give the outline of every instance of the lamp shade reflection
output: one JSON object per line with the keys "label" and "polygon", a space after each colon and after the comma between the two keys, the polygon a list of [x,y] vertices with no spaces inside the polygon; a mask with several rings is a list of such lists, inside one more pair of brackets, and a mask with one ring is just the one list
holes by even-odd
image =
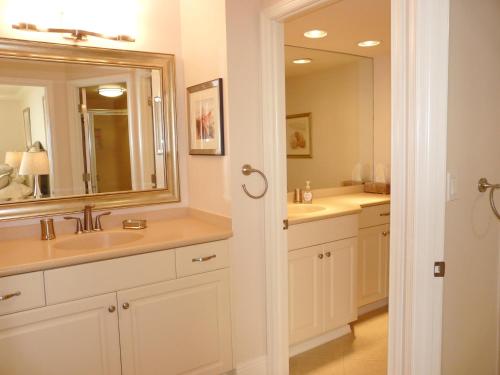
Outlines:
{"label": "lamp shade reflection", "polygon": [[30,152],[24,152],[20,166],[19,173],[21,175],[34,175],[34,195],[36,199],[41,198],[41,193],[39,185],[39,176],[49,174],[49,163],[48,156],[46,151],[34,151]]}

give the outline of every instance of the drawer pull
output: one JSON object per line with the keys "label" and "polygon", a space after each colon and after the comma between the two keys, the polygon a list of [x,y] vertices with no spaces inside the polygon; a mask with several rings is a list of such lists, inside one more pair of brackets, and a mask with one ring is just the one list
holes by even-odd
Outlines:
{"label": "drawer pull", "polygon": [[321,259],[323,259],[324,255],[322,254],[318,254],[318,258]]}
{"label": "drawer pull", "polygon": [[329,251],[325,253],[326,257],[330,257],[331,256],[331,252]]}
{"label": "drawer pull", "polygon": [[116,307],[113,305],[112,305],[108,307],[108,311],[111,313],[114,313],[116,311]]}
{"label": "drawer pull", "polygon": [[22,295],[21,294],[21,292],[19,291],[12,293],[1,296],[0,297],[0,301],[2,301],[10,299],[14,297]]}
{"label": "drawer pull", "polygon": [[383,234],[381,235],[386,236],[390,234],[390,231],[385,231],[381,233]]}
{"label": "drawer pull", "polygon": [[130,305],[128,302],[124,302],[126,303],[123,303],[122,308],[126,310],[129,309]]}
{"label": "drawer pull", "polygon": [[204,257],[193,258],[192,261],[193,262],[205,262],[210,260],[216,258],[216,254]]}
{"label": "drawer pull", "polygon": [[390,216],[390,212],[385,212],[387,213],[380,213],[380,215],[381,217],[385,217]]}

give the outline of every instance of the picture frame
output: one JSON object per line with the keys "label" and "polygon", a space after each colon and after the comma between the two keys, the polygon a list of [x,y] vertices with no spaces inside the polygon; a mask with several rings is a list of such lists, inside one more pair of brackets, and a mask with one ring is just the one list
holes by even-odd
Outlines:
{"label": "picture frame", "polygon": [[26,107],[22,112],[24,128],[26,145],[26,151],[27,149],[28,151],[32,144],[31,120],[30,113],[30,107]]}
{"label": "picture frame", "polygon": [[312,118],[311,113],[300,113],[302,114],[288,115],[286,118],[286,142],[287,158],[312,158],[312,142],[311,119]]}
{"label": "picture frame", "polygon": [[193,86],[187,88],[188,115],[189,133],[189,155],[209,155],[222,156],[225,154],[224,145],[224,128],[222,79],[218,78],[204,83]]}

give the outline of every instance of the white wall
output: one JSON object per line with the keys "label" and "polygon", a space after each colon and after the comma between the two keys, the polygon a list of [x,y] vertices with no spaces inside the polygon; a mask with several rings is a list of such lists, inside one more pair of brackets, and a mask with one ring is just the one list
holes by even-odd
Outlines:
{"label": "white wall", "polygon": [[[493,215],[488,203],[488,195],[477,192],[477,183],[480,177],[487,177],[492,183],[500,183],[500,124],[500,70],[497,65],[500,58],[500,3],[496,0],[487,0],[472,2],[468,0],[451,0],[450,25],[448,135],[448,170],[457,177],[458,199],[447,204],[445,249],[446,275],[444,282],[443,347],[442,357],[443,375],[498,374],[498,363],[499,349],[498,345],[499,323],[498,298],[499,268],[499,222]],[[497,203],[500,197],[497,192]]]}
{"label": "white wall", "polygon": [[0,115],[1,113],[0,122],[0,164],[4,163],[6,151],[24,151],[26,147],[23,121],[21,104],[19,100],[7,99],[0,99]]}
{"label": "white wall", "polygon": [[287,158],[287,169],[288,191],[305,186],[305,181],[310,180],[313,188],[324,188],[342,186],[342,181],[351,181],[353,168],[359,163],[363,166],[364,173],[362,177],[366,180],[372,179],[373,143],[373,67],[371,59],[359,59],[359,61],[341,65],[325,70],[306,75],[287,77],[286,82],[286,109],[287,115],[311,112],[312,144],[312,158]]}

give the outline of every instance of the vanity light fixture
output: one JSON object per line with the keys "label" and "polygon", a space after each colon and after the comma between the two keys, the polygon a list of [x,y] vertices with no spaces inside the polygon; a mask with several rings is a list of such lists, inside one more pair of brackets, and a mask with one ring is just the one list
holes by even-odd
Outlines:
{"label": "vanity light fixture", "polygon": [[374,47],[380,45],[381,41],[377,40],[367,40],[363,41],[360,41],[358,44],[359,47]]}
{"label": "vanity light fixture", "polygon": [[317,39],[326,37],[328,33],[326,31],[317,29],[313,29],[313,30],[306,31],[304,34],[305,37],[313,39]]}
{"label": "vanity light fixture", "polygon": [[37,32],[44,32],[53,33],[68,34],[64,38],[72,40],[76,42],[83,41],[87,41],[89,36],[101,38],[111,40],[118,41],[131,42],[135,42],[135,39],[133,37],[125,35],[105,35],[100,33],[89,31],[76,29],[54,28],[41,28],[34,24],[23,22],[18,23],[14,24],[13,23],[12,28],[17,30]]}
{"label": "vanity light fixture", "polygon": [[296,64],[307,64],[312,62],[312,59],[308,58],[300,58],[302,59],[297,59],[293,60],[293,63]]}
{"label": "vanity light fixture", "polygon": [[98,88],[98,92],[101,96],[110,97],[118,97],[122,95],[126,90],[127,89],[117,86],[103,86]]}

